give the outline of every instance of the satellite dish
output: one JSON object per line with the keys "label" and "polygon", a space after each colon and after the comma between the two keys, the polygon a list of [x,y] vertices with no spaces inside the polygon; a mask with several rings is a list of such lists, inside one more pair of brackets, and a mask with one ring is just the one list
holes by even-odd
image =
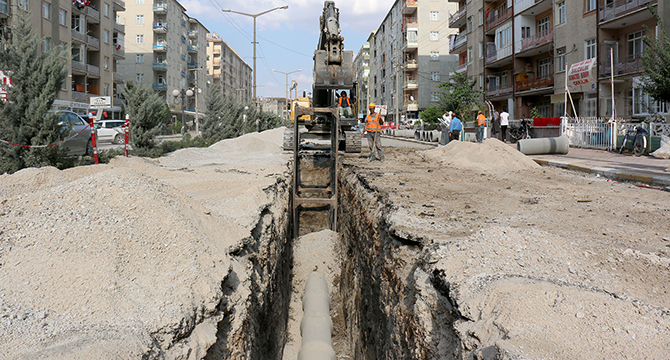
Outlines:
{"label": "satellite dish", "polygon": [[410,100],[413,102],[414,101],[414,97],[412,96],[410,96]]}

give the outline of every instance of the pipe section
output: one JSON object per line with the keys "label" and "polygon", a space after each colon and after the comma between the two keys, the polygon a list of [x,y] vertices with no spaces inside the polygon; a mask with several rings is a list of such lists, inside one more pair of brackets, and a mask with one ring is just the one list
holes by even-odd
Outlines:
{"label": "pipe section", "polygon": [[319,272],[312,272],[308,278],[305,287],[305,292],[303,298],[303,307],[304,315],[300,325],[302,338],[302,347],[298,354],[298,360],[336,360],[335,352],[332,346],[332,338],[333,325],[330,316],[330,298],[327,283],[323,274]]}
{"label": "pipe section", "polygon": [[565,136],[559,137],[529,139],[519,140],[517,144],[517,150],[526,155],[555,154],[567,154],[569,150],[569,139]]}

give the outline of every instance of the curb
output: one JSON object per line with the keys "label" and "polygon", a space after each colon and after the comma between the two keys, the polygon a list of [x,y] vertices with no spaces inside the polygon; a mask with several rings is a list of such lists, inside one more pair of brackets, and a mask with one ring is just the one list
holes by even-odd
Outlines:
{"label": "curb", "polygon": [[410,138],[399,137],[395,137],[387,135],[382,135],[382,138],[392,139],[397,140],[411,142],[426,145],[435,146],[439,146],[439,142],[429,142],[421,141]]}
{"label": "curb", "polygon": [[552,166],[577,171],[600,175],[609,178],[613,180],[645,183],[650,185],[663,186],[670,186],[670,176],[656,175],[650,173],[624,170],[602,167],[591,167],[583,164],[563,162],[561,161],[532,158],[533,161],[543,166]]}

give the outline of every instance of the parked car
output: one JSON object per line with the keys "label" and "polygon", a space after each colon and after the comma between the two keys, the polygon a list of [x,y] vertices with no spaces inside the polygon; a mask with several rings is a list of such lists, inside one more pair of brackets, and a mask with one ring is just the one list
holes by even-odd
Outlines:
{"label": "parked car", "polygon": [[101,142],[110,142],[116,144],[123,144],[125,141],[125,131],[124,127],[125,121],[121,120],[101,120],[95,122],[95,127],[97,131],[97,139]]}
{"label": "parked car", "polygon": [[67,150],[67,155],[93,155],[93,150],[91,138],[91,132],[86,121],[82,117],[76,113],[68,110],[57,110],[53,112],[59,116],[59,125],[63,126],[63,129],[69,127],[70,131],[66,141],[62,145],[63,148]]}
{"label": "parked car", "polygon": [[383,129],[396,129],[396,125],[395,122],[386,122],[380,127]]}

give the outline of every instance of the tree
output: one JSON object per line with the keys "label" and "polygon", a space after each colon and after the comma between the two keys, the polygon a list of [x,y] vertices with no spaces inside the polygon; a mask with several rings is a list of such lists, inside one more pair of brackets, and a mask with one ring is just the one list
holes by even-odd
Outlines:
{"label": "tree", "polygon": [[159,134],[164,121],[169,120],[170,112],[167,103],[150,87],[143,83],[134,84],[130,81],[125,84],[122,94],[126,101],[125,109],[130,118],[131,129],[130,134],[130,142],[135,146],[141,148],[153,148],[155,136]]}
{"label": "tree", "polygon": [[670,41],[665,28],[656,10],[649,5],[648,8],[656,19],[660,30],[656,39],[648,34],[655,34],[648,27],[644,27],[648,35],[643,38],[646,48],[642,58],[643,63],[645,67],[645,75],[647,79],[642,85],[642,90],[658,101],[670,101]]}
{"label": "tree", "polygon": [[442,117],[442,116],[445,112],[438,106],[431,106],[425,110],[420,113],[419,116],[423,121],[425,123],[431,124],[436,124],[440,122],[438,118]]}
{"label": "tree", "polygon": [[476,79],[469,80],[467,76],[458,73],[454,73],[450,81],[441,84],[437,87],[443,89],[439,103],[439,107],[442,113],[450,111],[454,112],[463,122],[470,121],[474,121],[474,114],[472,113],[477,107],[476,103],[478,98],[484,93],[480,90],[475,89]]}
{"label": "tree", "polygon": [[[48,113],[66,78],[65,58],[60,48],[55,48],[48,51],[41,51],[42,41],[33,30],[26,13],[19,11],[16,24],[13,28],[13,42],[9,44],[6,51],[0,51],[0,67],[12,80],[12,86],[8,88],[7,101],[0,101],[0,137],[4,140],[17,144],[37,146],[54,144],[64,139],[68,134],[58,123],[58,117],[52,113]],[[0,173],[8,172],[12,173],[26,167],[55,166],[62,168],[65,152],[60,146],[38,147],[22,147],[3,144],[0,147]]]}

